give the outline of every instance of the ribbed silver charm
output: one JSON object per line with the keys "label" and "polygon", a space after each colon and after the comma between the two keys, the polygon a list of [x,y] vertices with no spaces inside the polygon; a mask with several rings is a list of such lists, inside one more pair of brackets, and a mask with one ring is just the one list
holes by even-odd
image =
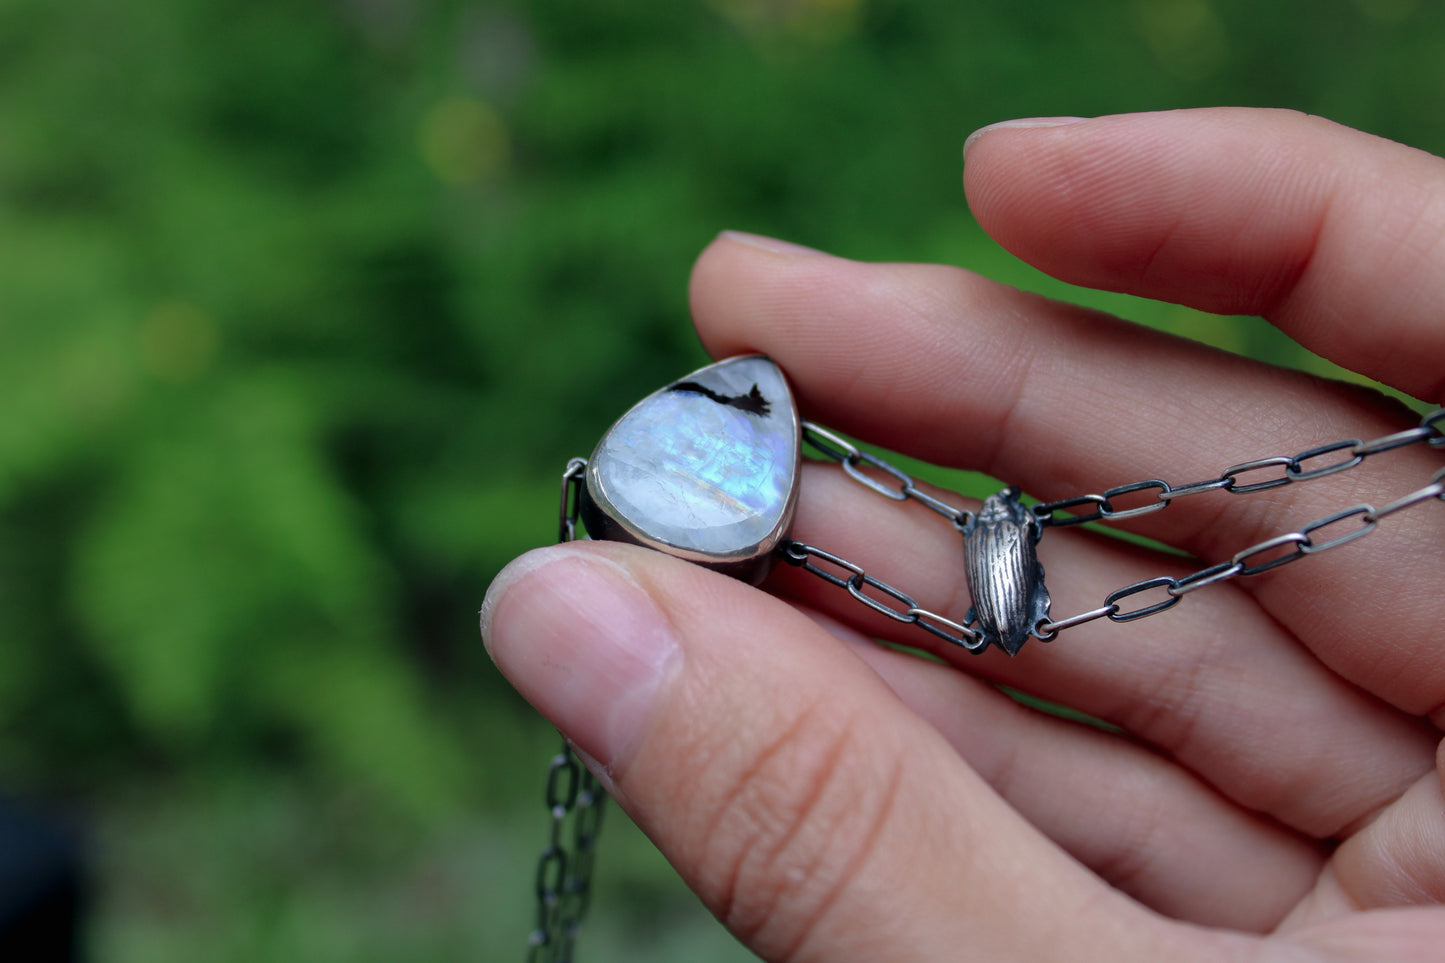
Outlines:
{"label": "ribbed silver charm", "polygon": [[1015,655],[1029,637],[1036,634],[1037,626],[1048,619],[1050,598],[1044,583],[1043,569],[1037,559],[1036,548],[1041,529],[1032,513],[1021,503],[1018,489],[1010,487],[986,499],[981,509],[964,529],[965,578],[974,604],[965,620],[969,625],[976,623],[985,640],[1002,648],[1010,655]]}

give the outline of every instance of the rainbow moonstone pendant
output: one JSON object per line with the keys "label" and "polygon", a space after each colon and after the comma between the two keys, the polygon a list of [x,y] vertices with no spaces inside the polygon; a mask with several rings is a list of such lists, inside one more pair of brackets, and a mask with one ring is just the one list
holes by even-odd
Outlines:
{"label": "rainbow moonstone pendant", "polygon": [[588,463],[579,500],[579,513],[592,537],[633,542],[713,568],[756,584],[769,572],[775,558],[774,550],[789,533],[797,500],[800,452],[800,421],[790,389],[780,369],[765,356],[736,357],[702,368],[646,397],[621,417],[600,441]]}

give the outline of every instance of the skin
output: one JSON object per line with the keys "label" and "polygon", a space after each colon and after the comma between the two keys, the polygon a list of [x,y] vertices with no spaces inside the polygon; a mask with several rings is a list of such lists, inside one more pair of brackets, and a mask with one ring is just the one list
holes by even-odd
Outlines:
{"label": "skin", "polygon": [[[898,628],[820,581],[780,569],[761,591],[676,560],[621,544],[577,543],[529,552],[497,577],[482,608],[483,638],[502,673],[568,736],[705,904],[765,960],[1445,960],[1444,651],[1438,589],[1445,564],[1445,510],[1433,501],[1383,521],[1371,536],[1265,575],[1210,588],[1160,616],[1124,625],[1093,621],[1014,657],[936,651],[952,665],[881,648],[873,637],[920,644],[917,629]],[[1374,438],[1415,425],[1419,418],[1367,391],[1271,368],[999,285],[954,266],[857,263],[760,237],[724,234],[700,256],[691,284],[696,326],[713,356],[765,351],[789,374],[807,417],[910,455],[1003,477],[1046,501],[1153,476],[1176,482],[1213,477],[1226,465],[1351,437]],[[1319,354],[1436,405],[1445,398],[1445,161],[1314,118],[1277,111],[1216,109],[994,125],[970,140],[963,184],[980,224],[1016,255],[1065,280],[1229,313],[1261,315]],[[795,536],[854,560],[939,612],[966,612],[957,534],[921,506],[889,506],[827,465],[807,467]],[[1124,524],[1208,562],[1362,500],[1379,504],[1427,485],[1442,452],[1418,445],[1372,459],[1368,468],[1246,497],[1198,496]],[[1157,574],[1183,575],[1201,565],[1074,529],[1054,529],[1039,545],[1058,617],[1095,608],[1112,589]],[[1110,722],[1111,732],[1040,714],[1000,694],[1001,682]]]}

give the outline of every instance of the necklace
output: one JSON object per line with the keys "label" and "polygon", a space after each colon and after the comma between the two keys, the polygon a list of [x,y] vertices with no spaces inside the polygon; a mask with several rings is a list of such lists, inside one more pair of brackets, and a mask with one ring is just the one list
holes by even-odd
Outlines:
{"label": "necklace", "polygon": [[[576,539],[579,520],[590,537],[636,543],[757,584],[780,561],[800,568],[847,592],[859,604],[976,654],[994,646],[1014,656],[1029,639],[1050,643],[1066,630],[1101,618],[1123,623],[1159,614],[1201,588],[1257,575],[1370,535],[1383,520],[1428,501],[1445,500],[1445,466],[1435,471],[1423,487],[1383,505],[1357,504],[1253,545],[1183,577],[1158,576],[1120,587],[1091,610],[1055,620],[1036,546],[1049,528],[1124,520],[1163,510],[1179,499],[1220,491],[1242,496],[1347,471],[1378,455],[1419,444],[1445,448],[1445,407],[1425,415],[1417,426],[1371,441],[1344,439],[1287,456],[1259,458],[1229,466],[1212,479],[1176,485],[1152,478],[1048,503],[1027,504],[1013,485],[987,498],[977,511],[959,508],[920,489],[904,470],[799,415],[785,376],[770,359],[753,354],[708,365],[646,397],[612,425],[589,459],[572,459],[563,475],[559,511],[559,540]],[[791,538],[804,441],[869,490],[892,501],[915,501],[941,516],[961,534],[965,580],[974,604],[960,619],[921,608],[912,597],[841,556]],[[538,924],[531,937],[529,960],[567,960],[588,901],[591,866],[605,795],[565,742],[550,768],[546,793],[552,832],[537,869]]]}

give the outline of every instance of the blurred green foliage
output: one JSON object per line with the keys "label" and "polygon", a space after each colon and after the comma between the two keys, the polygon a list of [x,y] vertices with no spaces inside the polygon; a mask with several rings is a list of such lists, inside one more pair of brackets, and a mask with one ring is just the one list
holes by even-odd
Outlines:
{"label": "blurred green foliage", "polygon": [[[0,784],[83,811],[98,828],[107,893],[96,942],[108,959],[507,959],[530,923],[522,907],[531,840],[509,836],[515,812],[536,815],[545,730],[489,668],[477,642],[473,616],[486,582],[509,557],[554,535],[557,472],[635,398],[703,360],[687,324],[686,279],[694,255],[723,227],[764,232],[861,258],[945,261],[1283,363],[1328,370],[1257,323],[1070,290],[1011,260],[976,229],[959,190],[961,141],[972,128],[1010,116],[1098,113],[1224,103],[1294,106],[1438,152],[1444,149],[1445,7],[1408,0],[1130,0],[963,3],[952,0],[504,0],[470,4],[432,0],[6,1],[0,4],[0,491]],[[445,908],[417,910],[413,869],[433,854],[446,865]],[[657,901],[658,864],[632,849],[617,887]],[[676,957],[650,915],[616,939],[620,958],[643,959],[640,932]],[[341,878],[384,896],[339,898]],[[468,896],[508,891],[490,914]]]}

